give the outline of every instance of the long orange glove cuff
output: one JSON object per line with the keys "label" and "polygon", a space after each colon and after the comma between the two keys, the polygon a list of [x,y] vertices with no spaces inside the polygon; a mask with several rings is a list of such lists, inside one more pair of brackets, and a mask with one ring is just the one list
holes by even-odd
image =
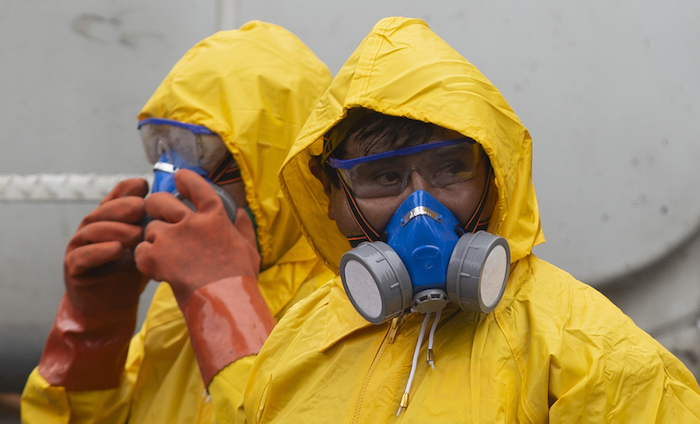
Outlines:
{"label": "long orange glove cuff", "polygon": [[186,302],[183,308],[194,350],[205,385],[208,386],[215,374],[231,363],[243,357],[258,353],[274,326],[275,321],[260,292],[255,278],[242,276],[222,279],[207,285],[195,291]]}
{"label": "long orange glove cuff", "polygon": [[121,182],[109,193],[96,209],[85,217],[68,244],[64,261],[64,281],[66,289],[48,337],[39,365],[39,373],[52,385],[63,386],[68,390],[102,390],[118,387],[126,358],[128,346],[136,324],[139,296],[149,279],[136,269],[132,249],[144,238],[141,226],[133,225],[145,214],[144,197],[148,189],[146,181],[141,179],[129,179]]}
{"label": "long orange glove cuff", "polygon": [[99,317],[93,316],[88,317],[74,308],[68,297],[64,295],[52,328],[49,334],[39,366],[39,372],[51,385],[63,386],[68,390],[102,390],[118,387],[127,353],[128,345],[136,324],[136,311],[128,310],[113,312]]}

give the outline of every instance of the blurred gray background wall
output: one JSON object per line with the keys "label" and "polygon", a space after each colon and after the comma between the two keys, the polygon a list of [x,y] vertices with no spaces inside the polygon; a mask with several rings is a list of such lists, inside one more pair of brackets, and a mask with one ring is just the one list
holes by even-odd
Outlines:
{"label": "blurred gray background wall", "polygon": [[[150,173],[136,130],[136,115],[174,63],[196,42],[220,29],[233,29],[254,18],[279,24],[296,34],[336,73],[375,22],[385,16],[419,17],[487,76],[501,90],[532,135],[534,146],[534,178],[547,242],[534,252],[604,292],[642,327],[680,357],[698,377],[700,373],[700,166],[700,3],[693,1],[631,0],[564,3],[551,0],[520,2],[497,0],[491,2],[436,0],[430,2],[358,0],[347,2],[308,0],[149,0],[95,1],[0,0],[0,391],[18,391],[37,361],[63,291],[61,257],[79,221],[120,177]],[[156,283],[150,283],[142,303],[145,310]]]}

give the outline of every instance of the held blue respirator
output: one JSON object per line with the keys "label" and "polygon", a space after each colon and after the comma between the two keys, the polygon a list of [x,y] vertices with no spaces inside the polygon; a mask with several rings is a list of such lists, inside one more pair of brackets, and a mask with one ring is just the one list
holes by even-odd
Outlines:
{"label": "held blue respirator", "polygon": [[[240,180],[240,170],[231,164],[236,164],[231,154],[217,135],[205,127],[171,120],[155,118],[150,118],[139,121],[139,128],[147,157],[153,163],[154,177],[150,193],[163,192],[170,192],[194,211],[197,210],[191,201],[185,198],[177,192],[173,175],[180,169],[188,169],[195,172],[207,180],[223,202],[227,215],[231,221],[235,221],[237,206],[229,194],[217,184],[225,184]],[[146,214],[141,223],[145,227],[152,218]],[[213,171],[206,171],[202,165],[204,163],[211,167]]]}
{"label": "held blue respirator", "polygon": [[[175,172],[180,169],[189,169],[195,172],[208,181],[222,201],[228,217],[233,223],[235,220],[237,209],[236,203],[226,191],[210,180],[208,172],[202,168],[184,165],[180,161],[176,152],[170,152],[169,154],[163,153],[159,161],[154,164],[154,177],[150,193],[163,192],[171,193],[180,200],[192,210],[196,212],[196,209],[193,203],[178,192],[175,185],[174,176]],[[149,215],[145,215],[140,224],[144,227],[153,219]]]}
{"label": "held blue respirator", "polygon": [[194,211],[194,206],[190,200],[186,199],[180,195],[175,186],[174,175],[178,169],[189,169],[195,172],[206,180],[215,191],[222,201],[228,216],[233,223],[235,218],[237,207],[230,195],[222,188],[210,179],[210,173],[198,166],[189,166],[180,162],[176,152],[170,152],[170,154],[164,153],[161,157],[159,161],[154,164],[154,178],[151,193],[160,192],[169,192],[182,201]]}
{"label": "held blue respirator", "polygon": [[441,310],[449,302],[454,302],[464,310],[488,313],[495,309],[503,296],[510,269],[510,252],[506,239],[483,231],[463,234],[458,221],[452,212],[426,191],[418,190],[411,194],[396,211],[385,228],[387,242],[364,242],[343,255],[340,262],[340,274],[345,291],[356,310],[370,323],[379,324],[398,315],[408,308],[425,313]]}

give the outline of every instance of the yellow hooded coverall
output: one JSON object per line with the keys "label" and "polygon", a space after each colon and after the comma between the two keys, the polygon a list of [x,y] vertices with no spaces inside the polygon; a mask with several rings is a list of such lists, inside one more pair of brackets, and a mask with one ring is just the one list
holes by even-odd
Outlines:
{"label": "yellow hooded coverall", "polygon": [[[532,247],[544,241],[531,173],[531,137],[497,89],[479,71],[430,30],[422,20],[389,17],[379,22],[341,69],[302,130],[280,172],[282,187],[315,250],[336,271],[342,254],[351,246],[327,215],[328,199],[320,182],[309,172],[309,159],[322,153],[322,136],[345,116],[349,109],[359,107],[433,123],[471,137],[482,145],[493,166],[498,197],[488,231],[506,238],[511,248],[511,273],[502,303],[490,314],[469,313],[452,306],[444,310],[434,338],[435,370],[420,360],[405,411],[396,416],[409,374],[423,316],[417,312],[381,325],[371,325],[354,310],[337,277],[292,308],[276,326],[253,365],[237,420],[252,423],[566,423],[700,423],[700,392],[695,379],[682,363],[644,332],[599,292],[531,254]],[[212,395],[226,391],[216,380],[210,387]],[[426,357],[425,340],[419,357]]]}
{"label": "yellow hooded coverall", "polygon": [[[246,198],[257,225],[257,237],[261,258],[260,289],[272,313],[279,319],[288,308],[333,275],[318,259],[304,238],[279,187],[277,172],[299,130],[331,80],[327,67],[295,36],[279,26],[252,20],[237,30],[223,31],[205,39],[189,50],[172,69],[139,114],[139,119],[164,118],[207,127],[222,138],[239,164],[246,191]],[[124,423],[206,423],[214,421],[213,404],[207,396],[189,337],[187,325],[169,286],[162,283],[157,290],[142,328],[132,339],[120,387],[103,391],[68,392],[63,387],[49,386],[36,369],[29,378],[22,397],[22,420],[29,423]],[[238,368],[246,368],[253,358],[248,356],[238,361]],[[245,384],[245,378],[235,374],[230,384]],[[213,378],[227,379],[227,368]]]}

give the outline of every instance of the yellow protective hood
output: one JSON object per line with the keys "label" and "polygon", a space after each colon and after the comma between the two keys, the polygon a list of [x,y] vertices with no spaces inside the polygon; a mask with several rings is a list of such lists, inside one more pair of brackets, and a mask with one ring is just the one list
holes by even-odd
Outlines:
{"label": "yellow protective hood", "polygon": [[308,164],[311,157],[322,153],[322,136],[345,117],[349,109],[362,107],[389,115],[402,116],[434,124],[456,131],[479,142],[489,157],[494,170],[498,199],[489,227],[490,232],[504,237],[509,241],[512,263],[530,254],[532,247],[544,241],[531,173],[532,148],[530,135],[497,89],[471,64],[428,28],[426,23],[418,19],[385,18],[376,25],[340,70],[302,130],[280,172],[282,188],[314,249],[332,269],[337,270],[341,255],[350,248],[349,243],[327,216],[328,200],[321,183],[311,174]]}
{"label": "yellow protective hood", "polygon": [[276,175],[296,136],[331,79],[329,70],[296,36],[279,26],[252,20],[237,30],[222,31],[199,42],[180,59],[163,81],[139,114],[138,119],[163,118],[207,127],[222,138],[239,164],[246,191],[247,200],[256,220],[258,241],[262,260],[261,269],[265,270],[274,264],[300,240],[301,232],[280,190]]}

